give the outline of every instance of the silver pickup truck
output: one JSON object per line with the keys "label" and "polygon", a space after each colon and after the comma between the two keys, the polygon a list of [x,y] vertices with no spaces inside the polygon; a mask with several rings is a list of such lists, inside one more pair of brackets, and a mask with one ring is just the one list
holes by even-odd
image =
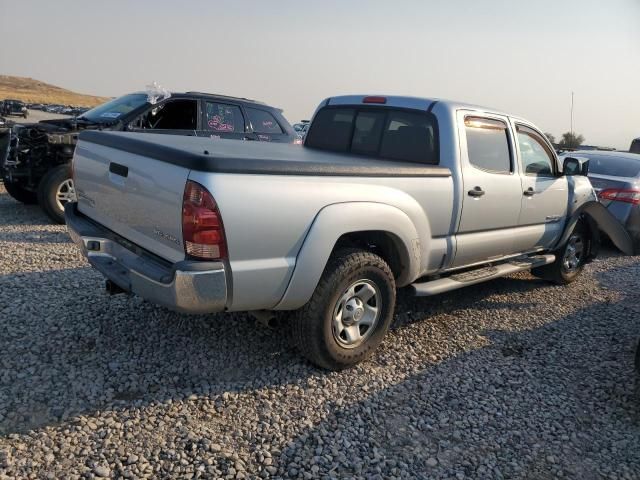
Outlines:
{"label": "silver pickup truck", "polygon": [[622,250],[631,252],[630,240],[623,229],[599,203],[587,178],[588,161],[567,157],[561,167],[550,143],[531,122],[489,109],[447,101],[402,97],[343,96],[325,99],[314,114],[304,147],[158,135],[89,131],[81,133],[72,166],[79,201],[66,207],[68,231],[90,263],[106,277],[110,292],[130,292],[185,314],[248,310],[263,318],[277,311],[294,311],[287,326],[301,352],[314,363],[328,369],[341,369],[363,360],[380,344],[392,321],[397,287],[409,287],[416,296],[430,296],[525,270],[559,284],[570,284],[597,252],[599,231],[605,231]]}

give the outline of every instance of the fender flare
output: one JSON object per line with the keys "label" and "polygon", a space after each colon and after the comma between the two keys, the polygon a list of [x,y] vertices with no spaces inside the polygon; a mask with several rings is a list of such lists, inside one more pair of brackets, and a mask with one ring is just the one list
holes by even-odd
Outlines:
{"label": "fender flare", "polygon": [[328,205],[319,212],[311,226],[296,259],[295,267],[283,297],[274,309],[279,310],[291,310],[299,308],[309,301],[318,283],[338,239],[345,234],[364,231],[384,231],[391,235],[406,267],[397,280],[397,285],[406,285],[418,276],[421,260],[419,236],[412,221],[402,210],[386,204],[371,202],[351,202]]}
{"label": "fender flare", "polygon": [[630,236],[622,224],[600,203],[596,201],[589,201],[578,208],[567,221],[563,235],[555,245],[556,249],[565,244],[569,238],[576,225],[582,216],[588,217],[588,220],[593,223],[608,236],[617,248],[626,255],[634,255],[634,243]]}

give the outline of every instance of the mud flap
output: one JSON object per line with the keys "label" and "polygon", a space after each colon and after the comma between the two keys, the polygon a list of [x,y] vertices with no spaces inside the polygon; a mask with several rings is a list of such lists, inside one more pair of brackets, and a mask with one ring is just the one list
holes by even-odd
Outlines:
{"label": "mud flap", "polygon": [[613,243],[620,251],[626,255],[634,255],[634,246],[633,241],[624,227],[603,205],[598,202],[593,201],[585,204],[574,213],[561,240],[557,245],[563,245],[567,240],[579,218],[582,215],[590,217],[600,230],[607,234]]}

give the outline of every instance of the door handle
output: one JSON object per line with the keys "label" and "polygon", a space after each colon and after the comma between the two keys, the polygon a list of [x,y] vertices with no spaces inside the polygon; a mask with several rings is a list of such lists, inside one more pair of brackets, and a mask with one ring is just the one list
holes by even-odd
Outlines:
{"label": "door handle", "polygon": [[531,197],[537,193],[532,187],[529,187],[528,189],[523,192],[523,195]]}
{"label": "door handle", "polygon": [[468,191],[468,195],[472,197],[480,197],[484,195],[485,193],[485,191],[479,186],[477,186],[473,189]]}
{"label": "door handle", "polygon": [[114,174],[125,178],[128,176],[128,172],[129,170],[127,166],[123,165],[113,162],[112,161],[109,165],[109,172]]}

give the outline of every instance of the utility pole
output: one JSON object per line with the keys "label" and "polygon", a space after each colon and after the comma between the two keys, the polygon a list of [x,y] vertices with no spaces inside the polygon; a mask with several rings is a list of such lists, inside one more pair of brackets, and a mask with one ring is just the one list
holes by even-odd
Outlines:
{"label": "utility pole", "polygon": [[570,131],[573,138],[574,135],[573,125],[574,113],[574,93],[572,90],[571,94],[571,98],[570,125]]}

